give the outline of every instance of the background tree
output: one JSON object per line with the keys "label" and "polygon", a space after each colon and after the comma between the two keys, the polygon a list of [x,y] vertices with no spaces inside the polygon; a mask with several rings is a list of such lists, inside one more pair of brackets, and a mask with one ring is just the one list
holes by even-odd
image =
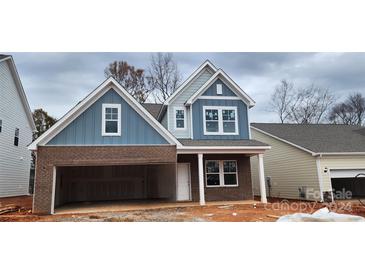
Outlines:
{"label": "background tree", "polygon": [[33,113],[33,117],[36,127],[37,132],[35,133],[34,138],[35,139],[39,137],[40,136],[54,124],[55,124],[57,120],[53,117],[49,115],[48,114],[47,112],[40,108],[41,109],[35,109]]}
{"label": "background tree", "polygon": [[143,103],[146,101],[151,91],[149,88],[148,80],[145,74],[144,69],[137,69],[133,66],[129,65],[126,61],[115,61],[110,63],[108,67],[104,70],[105,77],[109,77],[111,76],[127,90],[138,102]]}
{"label": "background tree", "polygon": [[354,93],[356,94],[349,95],[347,99],[343,102],[334,105],[329,115],[329,120],[333,123],[337,124],[358,125],[365,125],[365,97],[358,93]]}
{"label": "background tree", "polygon": [[283,79],[280,85],[276,86],[275,90],[276,91],[272,94],[270,103],[271,109],[271,110],[277,113],[279,117],[281,123],[283,123],[287,121],[290,116],[290,105],[293,101],[294,95],[293,83],[287,81],[287,80]]}
{"label": "background tree", "polygon": [[324,89],[316,86],[313,84],[306,88],[302,88],[297,90],[295,98],[290,105],[290,121],[301,124],[306,124],[321,123],[326,117],[326,115],[334,101],[334,97],[330,93],[328,89]]}
{"label": "background tree", "polygon": [[286,80],[282,80],[280,85],[277,86],[271,98],[271,109],[278,114],[281,123],[290,122],[304,124],[321,123],[326,118],[329,111],[334,102],[334,97],[330,94],[329,90],[316,86],[313,84],[305,88],[294,88],[294,84]]}
{"label": "background tree", "polygon": [[149,70],[149,83],[150,87],[154,90],[154,94],[155,102],[163,103],[177,88],[181,81],[181,77],[180,73],[171,53],[156,53],[151,56],[151,62]]}
{"label": "background tree", "polygon": [[[36,132],[33,135],[33,140],[37,139],[39,137],[53,125],[55,124],[57,120],[53,117],[49,115],[48,114],[47,112],[40,108],[41,109],[35,109],[33,112],[33,119],[35,123],[36,128]],[[32,157],[30,174],[29,189],[29,193],[32,194],[34,190],[34,181],[35,171],[36,155],[33,151],[30,157]]]}

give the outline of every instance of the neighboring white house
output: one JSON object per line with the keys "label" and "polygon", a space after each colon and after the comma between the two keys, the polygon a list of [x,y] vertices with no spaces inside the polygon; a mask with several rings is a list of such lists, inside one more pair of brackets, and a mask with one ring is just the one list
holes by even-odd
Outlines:
{"label": "neighboring white house", "polygon": [[[346,193],[352,192],[352,197],[365,197],[365,127],[345,125],[321,124],[311,124],[307,125],[296,124],[252,123],[251,129],[252,138],[270,145],[272,149],[265,153],[264,159],[267,196],[292,199],[317,200],[316,201],[348,198]],[[251,161],[254,190],[255,194],[259,195],[258,175],[255,171],[256,161],[252,157]]]}
{"label": "neighboring white house", "polygon": [[32,141],[32,134],[36,129],[28,103],[12,57],[8,55],[0,55],[0,197],[5,197],[25,195],[29,194],[29,182],[31,159],[31,152],[26,148]]}

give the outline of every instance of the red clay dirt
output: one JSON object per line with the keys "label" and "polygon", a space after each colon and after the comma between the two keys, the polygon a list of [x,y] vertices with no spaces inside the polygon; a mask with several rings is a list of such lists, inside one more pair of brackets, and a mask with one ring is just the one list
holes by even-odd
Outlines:
{"label": "red clay dirt", "polygon": [[233,205],[228,202],[223,205],[194,206],[158,209],[140,210],[124,212],[110,212],[90,213],[74,214],[36,215],[31,213],[32,196],[22,196],[24,197],[4,198],[0,199],[0,208],[5,206],[17,204],[20,208],[18,211],[0,215],[0,221],[15,222],[25,222],[44,221],[48,222],[71,221],[83,222],[100,221],[176,221],[202,221],[245,222],[271,222],[275,221],[281,216],[300,212],[311,213],[326,206],[332,211],[339,213],[358,215],[365,217],[365,207],[359,201],[339,202],[328,204],[290,200],[276,199],[270,199],[268,204],[261,204],[258,200],[257,204],[237,204]]}

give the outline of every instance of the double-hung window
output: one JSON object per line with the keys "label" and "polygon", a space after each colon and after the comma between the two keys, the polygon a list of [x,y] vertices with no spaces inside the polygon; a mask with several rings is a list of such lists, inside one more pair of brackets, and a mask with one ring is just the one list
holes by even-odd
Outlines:
{"label": "double-hung window", "polygon": [[203,106],[204,128],[204,135],[238,135],[238,126],[237,107],[227,107],[207,106]]}
{"label": "double-hung window", "polygon": [[102,136],[120,136],[121,134],[121,105],[119,104],[103,104],[102,107]]}
{"label": "double-hung window", "polygon": [[183,107],[176,107],[175,109],[174,107],[175,117],[175,129],[178,130],[182,130],[186,128],[186,117],[185,108]]}
{"label": "double-hung window", "polygon": [[234,186],[238,186],[237,173],[237,161],[233,160],[207,160],[205,165],[206,171],[206,183],[207,187],[215,187]]}
{"label": "double-hung window", "polygon": [[14,146],[18,146],[19,144],[19,128],[17,128],[15,129],[14,142]]}

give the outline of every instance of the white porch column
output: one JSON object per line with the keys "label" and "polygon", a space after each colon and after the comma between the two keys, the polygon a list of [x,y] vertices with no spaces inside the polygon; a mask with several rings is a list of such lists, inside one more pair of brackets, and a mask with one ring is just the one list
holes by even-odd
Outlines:
{"label": "white porch column", "polygon": [[263,203],[267,203],[266,192],[266,186],[265,182],[264,169],[263,154],[258,154],[258,166],[259,178],[260,188],[261,202]]}
{"label": "white porch column", "polygon": [[199,189],[200,205],[205,205],[205,201],[204,184],[204,175],[203,158],[203,154],[199,153],[201,154],[198,154],[198,166],[199,184]]}

